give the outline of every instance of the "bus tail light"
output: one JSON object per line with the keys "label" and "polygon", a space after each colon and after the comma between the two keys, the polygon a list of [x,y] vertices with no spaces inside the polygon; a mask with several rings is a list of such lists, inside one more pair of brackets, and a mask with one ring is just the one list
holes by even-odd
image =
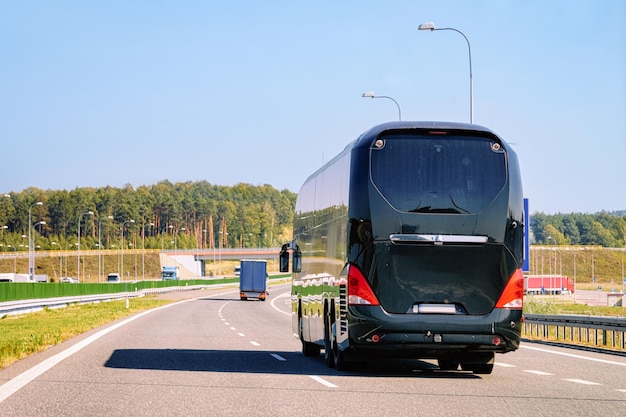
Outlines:
{"label": "bus tail light", "polygon": [[348,304],[353,305],[367,305],[378,306],[379,302],[376,297],[359,268],[353,265],[349,265],[348,270]]}
{"label": "bus tail light", "polygon": [[495,306],[497,308],[506,308],[520,310],[523,308],[524,284],[523,273],[521,269],[517,269],[510,278],[499,299]]}

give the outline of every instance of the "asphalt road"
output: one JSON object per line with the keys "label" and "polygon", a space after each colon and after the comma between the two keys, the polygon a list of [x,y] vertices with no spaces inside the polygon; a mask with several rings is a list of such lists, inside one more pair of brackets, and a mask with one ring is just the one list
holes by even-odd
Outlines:
{"label": "asphalt road", "polygon": [[305,358],[300,352],[300,342],[292,336],[289,308],[289,286],[274,286],[267,301],[240,301],[236,289],[226,289],[174,294],[181,302],[132,317],[93,331],[8,367],[0,372],[0,416],[254,416],[360,416],[367,415],[388,416],[613,416],[626,414],[626,357],[616,356],[526,343],[516,352],[497,356],[493,374],[479,376],[464,372],[440,372],[433,361],[394,361],[372,364],[360,371],[338,372],[325,366],[322,358]]}

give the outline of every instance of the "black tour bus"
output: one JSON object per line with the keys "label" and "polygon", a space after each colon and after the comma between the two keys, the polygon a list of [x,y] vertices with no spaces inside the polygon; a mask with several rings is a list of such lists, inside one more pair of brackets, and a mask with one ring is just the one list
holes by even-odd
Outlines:
{"label": "black tour bus", "polygon": [[513,351],[519,348],[523,301],[523,198],[520,171],[516,154],[507,143],[490,130],[474,124],[402,121],[386,123],[371,128],[306,180],[299,192],[295,209],[293,239],[282,247],[280,258],[281,271],[289,271],[289,253],[293,253],[292,312],[294,333],[301,341],[304,356],[318,356],[323,348],[326,365],[342,370],[358,362],[388,358],[436,359],[441,370],[465,370],[483,374],[492,373],[495,354]]}

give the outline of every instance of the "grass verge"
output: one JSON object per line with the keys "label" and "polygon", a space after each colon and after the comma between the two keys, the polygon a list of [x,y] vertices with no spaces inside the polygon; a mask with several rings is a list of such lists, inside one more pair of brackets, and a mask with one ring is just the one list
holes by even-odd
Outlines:
{"label": "grass verge", "polygon": [[575,315],[596,316],[621,317],[626,317],[626,308],[620,307],[598,306],[592,306],[584,304],[564,303],[555,303],[547,301],[533,301],[524,301],[524,313],[528,314],[551,315],[566,315],[571,314]]}
{"label": "grass verge", "polygon": [[126,306],[126,300],[120,300],[96,304],[72,305],[65,308],[51,310],[47,308],[40,312],[16,316],[6,316],[0,320],[0,370],[19,360],[69,339],[85,332],[121,318],[146,310],[173,302],[168,300],[159,300],[152,296],[130,300],[128,309]]}

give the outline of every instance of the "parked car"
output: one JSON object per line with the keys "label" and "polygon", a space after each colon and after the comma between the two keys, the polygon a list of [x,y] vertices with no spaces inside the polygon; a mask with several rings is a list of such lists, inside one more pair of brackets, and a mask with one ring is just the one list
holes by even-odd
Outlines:
{"label": "parked car", "polygon": [[63,277],[60,279],[60,283],[79,283],[79,282],[76,278],[68,277]]}

